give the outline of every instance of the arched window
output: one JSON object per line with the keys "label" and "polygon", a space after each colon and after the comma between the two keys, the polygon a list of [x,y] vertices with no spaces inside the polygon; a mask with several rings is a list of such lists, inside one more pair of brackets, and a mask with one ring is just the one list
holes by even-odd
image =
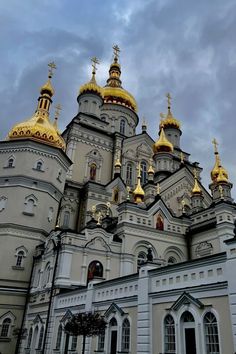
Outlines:
{"label": "arched window", "polygon": [[220,352],[219,342],[218,329],[217,322],[216,318],[213,313],[209,312],[205,314],[204,319],[205,339],[206,349],[206,353],[209,354],[219,354]]}
{"label": "arched window", "polygon": [[55,349],[59,350],[61,349],[62,335],[63,330],[62,328],[62,324],[60,324],[58,328],[57,337],[56,343],[56,347]]}
{"label": "arched window", "polygon": [[27,215],[34,215],[34,208],[36,207],[37,203],[37,199],[34,195],[30,195],[25,198],[25,200],[24,205],[25,203],[24,211],[23,213]]}
{"label": "arched window", "polygon": [[103,277],[103,268],[102,264],[98,261],[92,261],[89,265],[88,269],[87,282],[91,281],[94,277]]}
{"label": "arched window", "polygon": [[10,330],[11,320],[10,318],[7,318],[3,320],[2,324],[1,333],[1,337],[9,337]]}
{"label": "arched window", "polygon": [[90,180],[95,181],[96,179],[96,173],[97,167],[95,163],[92,163],[90,166]]}
{"label": "arched window", "polygon": [[40,330],[39,338],[38,343],[38,349],[42,349],[42,346],[44,334],[44,326],[42,326]]}
{"label": "arched window", "polygon": [[156,229],[159,230],[164,230],[164,221],[162,216],[160,215],[158,215],[156,219]]}
{"label": "arched window", "polygon": [[120,133],[124,135],[125,133],[125,120],[123,119],[121,119],[120,124]]}
{"label": "arched window", "polygon": [[14,159],[13,158],[9,158],[7,167],[11,168],[14,167]]}
{"label": "arched window", "polygon": [[27,343],[27,348],[30,348],[31,346],[32,337],[33,331],[32,327],[31,326],[29,333]]}
{"label": "arched window", "polygon": [[69,211],[65,211],[64,213],[63,220],[63,228],[69,228],[70,218],[70,213]]}
{"label": "arched window", "polygon": [[140,266],[144,263],[145,263],[147,259],[146,258],[147,256],[145,252],[143,251],[142,251],[138,253],[137,262],[137,270],[139,270]]}
{"label": "arched window", "polygon": [[184,322],[194,322],[194,318],[192,314],[188,311],[185,311],[182,316],[183,323]]}
{"label": "arched window", "polygon": [[141,183],[142,185],[146,183],[147,177],[147,163],[145,161],[141,161]]}
{"label": "arched window", "polygon": [[51,272],[51,268],[50,263],[48,263],[45,268],[44,272],[43,283],[43,287],[47,287],[46,286],[50,281]]}
{"label": "arched window", "polygon": [[173,264],[177,263],[177,261],[175,257],[171,256],[168,258],[168,264]]}
{"label": "arched window", "polygon": [[121,345],[122,349],[120,349],[124,352],[129,352],[130,344],[130,323],[128,319],[126,319],[123,321],[122,328],[122,341]]}
{"label": "arched window", "polygon": [[167,315],[165,318],[164,323],[164,346],[165,350],[163,351],[167,354],[168,353],[172,353],[172,354],[176,353],[175,333],[175,325],[173,317],[171,315]]}
{"label": "arched window", "polygon": [[132,185],[133,177],[133,167],[131,163],[129,163],[127,164],[126,175],[126,183],[129,187],[130,186]]}
{"label": "arched window", "polygon": [[38,161],[36,165],[36,169],[41,171],[42,169],[43,163],[40,161]]}
{"label": "arched window", "polygon": [[16,266],[18,267],[22,267],[23,263],[23,260],[25,255],[24,251],[20,250],[17,254],[16,262]]}

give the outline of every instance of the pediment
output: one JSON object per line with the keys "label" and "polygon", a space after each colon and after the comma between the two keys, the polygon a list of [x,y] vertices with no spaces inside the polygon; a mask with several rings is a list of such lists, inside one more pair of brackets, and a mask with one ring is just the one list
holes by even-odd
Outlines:
{"label": "pediment", "polygon": [[64,323],[68,320],[72,318],[73,315],[70,309],[68,309],[60,321],[60,322]]}
{"label": "pediment", "polygon": [[86,243],[85,248],[87,248],[99,250],[111,251],[110,247],[107,243],[102,236],[97,236],[93,238],[88,242]]}
{"label": "pediment", "polygon": [[119,177],[117,177],[108,184],[107,183],[106,189],[107,191],[111,191],[115,189],[113,188],[118,188],[120,192],[121,191],[126,192],[126,188],[124,183],[122,179]]}
{"label": "pediment", "polygon": [[122,316],[126,313],[117,305],[118,304],[112,303],[108,309],[106,311],[104,315],[107,319],[113,312],[113,314],[117,314],[117,313],[121,316]]}
{"label": "pediment", "polygon": [[183,292],[183,293],[175,302],[171,307],[171,310],[176,311],[178,311],[182,306],[187,305],[194,305],[198,308],[200,309],[204,308],[204,304],[199,300],[195,298],[188,293],[187,292]]}
{"label": "pediment", "polygon": [[33,324],[41,323],[42,325],[43,322],[41,316],[38,314],[37,314],[33,321]]}

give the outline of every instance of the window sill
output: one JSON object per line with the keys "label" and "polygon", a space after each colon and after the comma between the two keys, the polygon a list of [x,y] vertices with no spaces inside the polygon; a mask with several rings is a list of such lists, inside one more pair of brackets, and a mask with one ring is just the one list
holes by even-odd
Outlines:
{"label": "window sill", "polygon": [[32,213],[23,211],[22,213],[25,215],[30,216],[34,216],[36,214]]}
{"label": "window sill", "polygon": [[25,268],[20,266],[12,266],[12,269],[15,270],[19,270],[23,271]]}
{"label": "window sill", "polygon": [[46,171],[42,169],[32,168],[32,170],[39,172],[44,172]]}

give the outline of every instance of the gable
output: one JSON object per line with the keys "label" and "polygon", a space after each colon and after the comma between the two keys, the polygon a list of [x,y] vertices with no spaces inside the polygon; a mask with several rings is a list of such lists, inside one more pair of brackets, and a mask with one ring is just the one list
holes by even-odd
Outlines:
{"label": "gable", "polygon": [[104,315],[106,318],[110,316],[110,314],[115,313],[113,314],[117,313],[121,316],[123,316],[125,313],[124,312],[117,304],[113,303],[112,303],[108,309],[106,311]]}
{"label": "gable", "polygon": [[175,301],[175,303],[171,306],[171,310],[176,311],[178,311],[182,306],[187,305],[194,305],[198,308],[200,309],[204,308],[204,304],[199,300],[190,295],[189,293],[185,292]]}

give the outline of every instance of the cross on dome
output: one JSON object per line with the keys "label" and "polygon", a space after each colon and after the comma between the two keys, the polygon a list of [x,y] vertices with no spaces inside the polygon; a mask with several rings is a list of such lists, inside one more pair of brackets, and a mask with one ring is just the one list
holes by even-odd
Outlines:
{"label": "cross on dome", "polygon": [[53,70],[57,69],[56,64],[53,62],[52,62],[48,64],[49,70],[49,72],[48,77],[51,78],[52,78],[53,74],[54,74]]}

